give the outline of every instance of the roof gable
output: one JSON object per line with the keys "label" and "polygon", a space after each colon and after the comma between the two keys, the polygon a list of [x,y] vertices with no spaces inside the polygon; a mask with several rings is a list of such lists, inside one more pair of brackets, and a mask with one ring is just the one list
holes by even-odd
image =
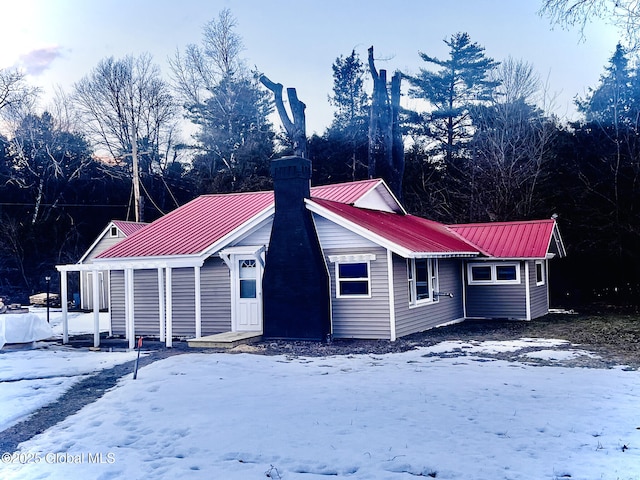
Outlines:
{"label": "roof gable", "polygon": [[[194,255],[199,255],[207,252],[213,246],[231,237],[249,224],[273,213],[274,196],[272,191],[206,195],[201,196],[167,214],[99,255],[99,259]],[[380,180],[364,180],[364,181],[325,186],[311,187],[311,195],[314,197],[350,203],[354,203],[380,184]]]}
{"label": "roof gable", "polygon": [[344,204],[320,199],[313,199],[307,202],[310,210],[363,236],[405,257],[438,256],[474,256],[480,253],[476,248],[449,230],[440,223],[411,215],[405,215],[389,212],[359,208]]}
{"label": "roof gable", "polygon": [[[123,237],[127,237],[131,235],[148,224],[147,223],[115,220],[111,220],[108,224],[89,247],[78,261],[77,263],[83,263],[94,252],[96,248],[111,230],[112,227],[115,227],[122,233]],[[120,239],[117,241],[121,241],[124,239]]]}
{"label": "roof gable", "polygon": [[552,241],[556,241],[553,249],[561,257],[566,254],[554,219],[543,220],[512,222],[499,222],[453,225],[447,227],[469,242],[475,245],[484,253],[489,256],[499,258],[545,258],[550,251]]}

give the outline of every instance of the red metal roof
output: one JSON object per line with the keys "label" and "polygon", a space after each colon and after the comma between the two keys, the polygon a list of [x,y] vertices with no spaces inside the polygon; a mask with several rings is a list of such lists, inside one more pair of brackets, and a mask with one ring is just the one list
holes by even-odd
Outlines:
{"label": "red metal roof", "polygon": [[381,183],[380,179],[373,179],[339,184],[313,187],[311,190],[311,196],[314,198],[319,198],[347,204],[353,204],[364,195]]}
{"label": "red metal roof", "polygon": [[443,225],[437,222],[414,216],[353,207],[345,204],[319,199],[313,199],[314,203],[336,215],[371,232],[395,245],[414,253],[452,254],[475,254],[480,253],[477,249],[449,230]]}
{"label": "red metal roof", "polygon": [[490,256],[500,258],[546,258],[555,225],[554,219],[531,221],[483,223],[454,225],[449,225],[448,228],[478,247],[481,251]]}
{"label": "red metal roof", "polygon": [[129,221],[112,220],[112,222],[116,227],[122,231],[125,236],[129,236],[149,224],[146,223],[136,222]]}
{"label": "red metal roof", "polygon": [[[199,254],[225,236],[273,205],[273,191],[229,194],[203,195],[162,217],[100,254],[97,258],[121,258],[190,255]],[[379,184],[381,180],[367,180],[363,181],[315,187],[310,190],[313,197],[352,203]]]}

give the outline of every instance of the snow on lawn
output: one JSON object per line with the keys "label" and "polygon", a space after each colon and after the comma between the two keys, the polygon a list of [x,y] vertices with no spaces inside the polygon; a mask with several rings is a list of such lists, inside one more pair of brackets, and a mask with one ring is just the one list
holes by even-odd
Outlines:
{"label": "snow on lawn", "polygon": [[[454,358],[434,356],[432,350],[426,348],[399,354],[296,359],[245,354],[184,354],[161,360],[140,370],[137,381],[128,376],[96,402],[22,445],[14,463],[0,466],[3,479],[127,478],[132,479],[320,479],[328,476],[373,480],[397,480],[421,477],[443,479],[617,479],[640,479],[640,371],[531,366],[521,363],[468,356]],[[494,348],[515,348],[512,342],[499,342]],[[31,463],[19,465],[20,458]]]}
{"label": "snow on lawn", "polygon": [[[93,334],[94,330],[94,319],[92,311],[88,313],[77,311],[70,311],[68,314],[68,325],[69,335]],[[62,314],[60,309],[51,308],[49,314],[49,318],[54,334],[54,338],[62,338],[63,333]],[[110,323],[109,312],[99,312],[99,326],[101,332],[108,332]],[[30,312],[35,314],[42,318],[46,318],[47,312],[46,308],[42,307],[32,307],[29,308]]]}
{"label": "snow on lawn", "polygon": [[64,347],[45,348],[45,344],[35,344],[46,349],[18,350],[6,349],[0,350],[0,432],[16,423],[25,419],[36,410],[54,401],[86,375],[91,374],[135,358],[136,352],[124,352],[114,353],[79,351]]}

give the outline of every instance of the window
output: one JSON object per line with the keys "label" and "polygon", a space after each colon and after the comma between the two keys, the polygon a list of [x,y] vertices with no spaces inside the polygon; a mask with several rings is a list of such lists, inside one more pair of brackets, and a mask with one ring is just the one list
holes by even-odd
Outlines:
{"label": "window", "polygon": [[358,262],[356,263],[336,263],[336,275],[337,297],[370,297],[370,287],[369,262]]}
{"label": "window", "polygon": [[520,269],[518,263],[471,263],[467,265],[468,284],[520,284]]}
{"label": "window", "polygon": [[536,261],[535,263],[536,277],[536,285],[539,286],[544,285],[546,276],[545,273],[545,265],[543,261]]}
{"label": "window", "polygon": [[246,259],[242,260],[239,260],[239,278],[240,298],[246,299],[251,298],[256,298],[257,288],[256,280],[257,278],[256,260],[250,259]]}
{"label": "window", "polygon": [[118,236],[118,232],[117,227],[113,226],[110,229],[110,237],[116,237]]}
{"label": "window", "polygon": [[409,293],[409,301],[410,305],[416,305],[429,302],[434,302],[438,301],[438,296],[434,293],[438,291],[438,271],[436,259],[407,259],[407,270]]}

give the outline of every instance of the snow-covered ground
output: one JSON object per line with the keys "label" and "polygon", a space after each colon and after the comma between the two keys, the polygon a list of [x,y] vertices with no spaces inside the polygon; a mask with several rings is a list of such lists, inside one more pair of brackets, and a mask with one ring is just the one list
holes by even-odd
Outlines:
{"label": "snow-covered ground", "polygon": [[[517,479],[640,479],[640,372],[617,368],[608,370],[543,366],[485,358],[480,354],[524,350],[527,357],[561,361],[589,353],[557,340],[524,339],[514,342],[449,342],[401,354],[296,358],[242,354],[182,354],[158,361],[140,370],[137,381],[128,376],[97,401],[22,445],[16,454],[3,457],[0,473],[2,479],[144,479],[318,479],[330,477],[375,480],[425,478],[472,480]],[[59,348],[0,352],[0,379],[32,378],[20,394],[17,389],[9,402],[3,394],[14,382],[0,384],[3,419],[21,418],[33,409],[34,392],[46,392],[41,405],[69,386],[76,375],[132,358],[132,353],[89,352]],[[58,382],[55,393],[49,383]]]}

